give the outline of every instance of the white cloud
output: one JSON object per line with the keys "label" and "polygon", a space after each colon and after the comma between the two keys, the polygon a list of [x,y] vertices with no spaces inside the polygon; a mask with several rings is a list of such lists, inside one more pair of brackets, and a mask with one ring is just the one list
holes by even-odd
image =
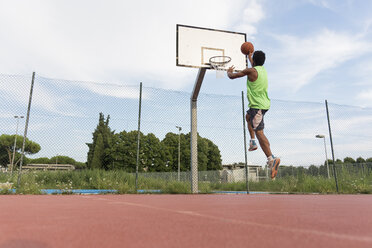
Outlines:
{"label": "white cloud", "polygon": [[350,130],[357,128],[358,129],[353,132],[355,134],[362,133],[366,136],[372,136],[372,131],[369,131],[371,126],[372,126],[372,116],[367,116],[368,112],[366,110],[365,112],[365,116],[358,114],[360,115],[355,117],[351,116],[347,116],[347,118],[338,118],[334,120],[332,120],[332,128],[335,132],[336,133],[340,133],[344,135]]}
{"label": "white cloud", "polygon": [[356,98],[358,103],[359,104],[363,106],[372,106],[371,101],[372,103],[372,88],[370,88],[365,90],[364,90],[358,94]]}
{"label": "white cloud", "polygon": [[366,90],[362,92],[358,95],[358,98],[361,98],[365,100],[372,100],[372,89],[368,89],[370,90]]}
{"label": "white cloud", "polygon": [[[133,88],[135,87],[123,87],[118,85],[108,84],[86,84],[87,88],[93,92],[100,95],[110,96],[120,98],[138,99],[139,97],[139,87]],[[142,98],[147,98],[147,95],[142,95]]]}
{"label": "white cloud", "polygon": [[308,0],[308,2],[316,6],[317,6],[328,9],[332,10],[331,5],[332,4],[328,1],[324,0]]}
{"label": "white cloud", "polygon": [[310,82],[313,78],[321,73],[338,66],[354,58],[356,58],[372,51],[372,43],[363,40],[362,36],[336,32],[328,29],[323,29],[319,34],[303,38],[287,35],[273,35],[273,38],[277,40],[280,44],[280,48],[276,49],[272,56],[275,64],[272,76],[274,82],[281,82],[280,87],[285,87],[291,89],[295,92]]}
{"label": "white cloud", "polygon": [[243,14],[242,20],[240,20],[240,24],[238,25],[237,29],[242,30],[246,33],[247,33],[248,39],[250,40],[254,39],[254,35],[258,32],[256,26],[259,22],[265,18],[265,14],[262,5],[257,2],[259,1],[254,0],[250,0],[252,1],[249,1],[244,9]]}

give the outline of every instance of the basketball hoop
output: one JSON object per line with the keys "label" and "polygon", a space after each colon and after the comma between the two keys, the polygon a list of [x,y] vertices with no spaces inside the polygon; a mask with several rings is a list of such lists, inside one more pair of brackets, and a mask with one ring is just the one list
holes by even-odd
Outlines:
{"label": "basketball hoop", "polygon": [[231,57],[227,56],[214,56],[209,59],[210,64],[216,71],[216,78],[222,78],[224,77],[224,73],[225,67],[231,60]]}

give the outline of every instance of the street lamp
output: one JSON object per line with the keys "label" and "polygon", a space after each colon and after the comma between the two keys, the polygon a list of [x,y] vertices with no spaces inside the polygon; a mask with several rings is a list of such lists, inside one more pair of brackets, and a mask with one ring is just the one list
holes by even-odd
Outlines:
{"label": "street lamp", "polygon": [[181,127],[177,126],[175,127],[177,128],[179,132],[179,136],[178,151],[178,181],[180,181],[180,133],[182,129]]}
{"label": "street lamp", "polygon": [[326,145],[325,136],[326,135],[323,135],[319,134],[314,137],[319,138],[323,138],[324,142],[325,152],[326,159],[327,171],[328,175],[328,179],[330,179],[329,168],[327,153]]}
{"label": "street lamp", "polygon": [[11,163],[11,175],[12,177],[14,163],[15,157],[16,147],[16,143],[17,139],[18,129],[19,119],[24,118],[24,116],[15,116],[13,117],[17,119],[17,120],[15,137],[13,151],[13,157]]}

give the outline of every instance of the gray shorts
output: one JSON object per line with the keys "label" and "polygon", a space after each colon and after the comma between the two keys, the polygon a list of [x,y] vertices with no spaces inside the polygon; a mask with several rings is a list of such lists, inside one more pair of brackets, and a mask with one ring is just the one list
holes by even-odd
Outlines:
{"label": "gray shorts", "polygon": [[264,128],[264,117],[265,113],[269,110],[265,110],[250,108],[247,112],[247,114],[249,117],[250,122],[252,127],[254,131],[263,130]]}

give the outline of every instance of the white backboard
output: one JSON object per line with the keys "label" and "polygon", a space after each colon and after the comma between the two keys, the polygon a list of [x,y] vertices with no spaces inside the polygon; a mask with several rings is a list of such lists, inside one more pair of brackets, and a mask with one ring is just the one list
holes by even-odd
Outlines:
{"label": "white backboard", "polygon": [[197,27],[195,27],[177,24],[176,41],[176,62],[177,66],[181,66],[199,68],[203,67],[210,68],[209,62],[210,57],[217,56],[227,56],[231,57],[231,62],[226,65],[223,69],[226,69],[234,64],[236,70],[244,70],[247,66],[247,57],[241,53],[240,48],[242,44],[246,41],[246,33],[241,33]]}

